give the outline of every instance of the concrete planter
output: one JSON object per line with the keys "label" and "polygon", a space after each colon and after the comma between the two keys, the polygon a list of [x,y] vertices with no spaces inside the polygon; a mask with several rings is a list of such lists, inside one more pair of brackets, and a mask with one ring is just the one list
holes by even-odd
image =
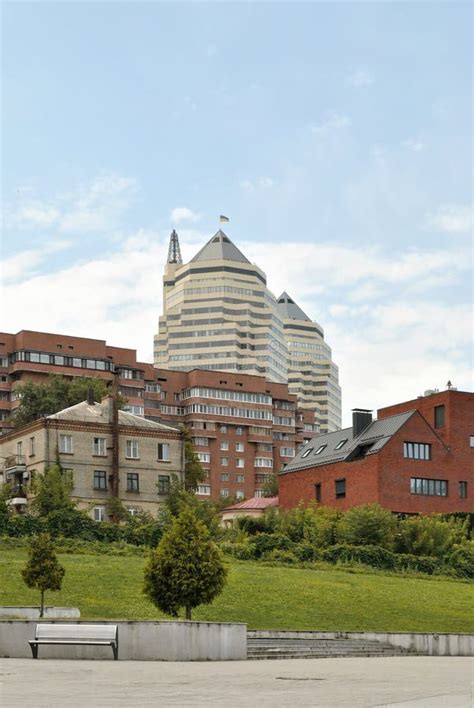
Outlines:
{"label": "concrete planter", "polygon": [[[119,648],[119,660],[192,661],[242,660],[247,658],[247,628],[245,624],[175,621],[118,621],[105,621],[104,623],[118,625]],[[37,621],[6,620],[0,622],[0,658],[31,658],[31,651],[27,640],[34,639]],[[39,660],[51,658],[78,659],[113,659],[111,649],[107,647],[41,646],[39,650]]]}

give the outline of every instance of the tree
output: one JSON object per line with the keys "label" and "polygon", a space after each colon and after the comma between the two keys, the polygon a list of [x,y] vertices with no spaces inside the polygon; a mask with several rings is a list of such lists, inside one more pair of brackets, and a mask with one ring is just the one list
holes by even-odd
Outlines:
{"label": "tree", "polygon": [[394,543],[397,526],[397,521],[390,511],[386,510],[376,503],[353,507],[343,515],[338,524],[337,531],[338,541],[352,545],[378,545],[388,549],[392,548]]}
{"label": "tree", "polygon": [[34,488],[35,497],[32,503],[32,507],[41,517],[45,517],[52,512],[56,512],[62,510],[69,510],[73,508],[74,504],[71,499],[71,495],[73,484],[70,474],[63,471],[58,463],[44,472],[43,476],[36,480]]}
{"label": "tree", "polygon": [[[42,417],[53,414],[63,409],[87,399],[88,389],[92,389],[95,401],[101,401],[109,392],[106,382],[102,378],[88,377],[78,377],[71,380],[56,374],[50,374],[46,383],[36,383],[29,381],[15,388],[15,393],[20,397],[20,404],[13,416],[14,423],[18,426],[24,425]],[[118,404],[123,404],[123,399]]]}
{"label": "tree", "polygon": [[269,478],[265,483],[263,487],[263,497],[273,497],[278,496],[278,476],[274,474],[269,477]]}
{"label": "tree", "polygon": [[28,587],[40,590],[41,594],[40,618],[44,616],[44,594],[46,590],[56,591],[60,590],[65,570],[58,562],[49,534],[44,533],[32,538],[29,550],[29,558],[26,565],[22,570],[22,576],[25,583]]}
{"label": "tree", "polygon": [[171,529],[164,534],[157,548],[152,553],[145,569],[144,592],[159,609],[174,617],[178,617],[180,608],[184,606],[186,619],[192,620],[192,609],[201,604],[208,604],[222,591],[225,583],[226,572],[221,553],[216,544],[210,540],[209,533],[204,523],[199,520],[192,509],[185,509],[173,522]]}
{"label": "tree", "polygon": [[184,480],[184,487],[186,491],[196,492],[199,483],[204,481],[207,475],[200,462],[198,455],[194,452],[192,443],[191,434],[188,428],[182,425],[181,429],[184,437],[184,455],[185,459]]}

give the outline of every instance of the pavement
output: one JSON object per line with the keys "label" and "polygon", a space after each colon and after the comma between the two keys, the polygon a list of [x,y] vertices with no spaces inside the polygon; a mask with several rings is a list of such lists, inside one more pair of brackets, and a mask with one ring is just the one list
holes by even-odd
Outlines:
{"label": "pavement", "polygon": [[293,708],[303,706],[319,707],[424,708],[472,708],[474,704],[472,684],[474,661],[471,657],[410,657],[312,659],[226,662],[165,662],[62,660],[0,659],[0,704],[2,708],[27,707],[43,708],[123,706],[192,707],[222,706],[226,708]]}

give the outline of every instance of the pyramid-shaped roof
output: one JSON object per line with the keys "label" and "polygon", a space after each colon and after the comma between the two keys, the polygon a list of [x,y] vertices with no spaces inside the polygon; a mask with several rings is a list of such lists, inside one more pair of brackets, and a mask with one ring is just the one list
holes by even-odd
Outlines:
{"label": "pyramid-shaped roof", "polygon": [[283,319],[290,320],[299,320],[312,321],[291,298],[285,290],[277,300],[278,309]]}
{"label": "pyramid-shaped roof", "polygon": [[231,260],[246,263],[251,263],[234,244],[224,232],[219,229],[197,254],[192,258],[191,262],[217,260]]}
{"label": "pyramid-shaped roof", "polygon": [[[47,416],[48,419],[69,421],[91,423],[109,423],[109,397],[105,397],[100,403],[96,402],[92,404],[84,401],[62,410],[54,414]],[[152,421],[123,410],[118,410],[119,424],[133,427],[176,432],[177,429],[170,426]]]}

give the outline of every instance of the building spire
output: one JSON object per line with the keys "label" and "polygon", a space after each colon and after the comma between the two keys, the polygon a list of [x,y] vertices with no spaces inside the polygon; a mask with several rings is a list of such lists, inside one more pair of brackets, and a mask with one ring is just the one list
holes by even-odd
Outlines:
{"label": "building spire", "polygon": [[170,238],[167,262],[173,264],[182,264],[182,260],[180,248],[178,235],[175,229],[173,229]]}

